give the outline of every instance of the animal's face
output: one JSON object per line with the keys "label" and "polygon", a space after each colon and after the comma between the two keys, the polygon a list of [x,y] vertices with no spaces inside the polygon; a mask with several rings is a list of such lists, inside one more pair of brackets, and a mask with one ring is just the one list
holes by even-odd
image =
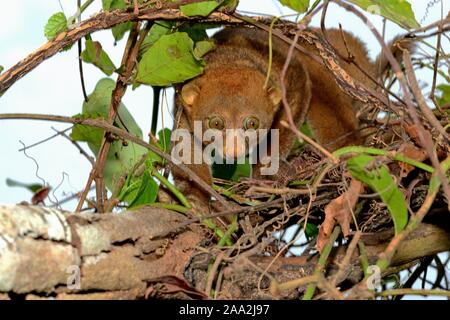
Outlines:
{"label": "animal's face", "polygon": [[281,101],[281,94],[280,89],[273,87],[263,88],[265,79],[261,73],[253,69],[228,69],[224,68],[208,70],[204,75],[184,85],[181,91],[181,97],[185,111],[192,125],[196,121],[201,122],[203,133],[208,129],[224,132],[222,157],[237,158],[247,155],[250,147],[255,147],[256,141],[245,137],[254,130],[271,128],[275,114]]}

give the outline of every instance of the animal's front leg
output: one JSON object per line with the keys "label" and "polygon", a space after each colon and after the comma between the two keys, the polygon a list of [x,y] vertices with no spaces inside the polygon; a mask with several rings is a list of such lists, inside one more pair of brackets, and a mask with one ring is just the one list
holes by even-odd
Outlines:
{"label": "animal's front leg", "polygon": [[[179,190],[186,197],[193,209],[195,215],[205,215],[209,214],[209,209],[210,195],[200,187],[198,183],[178,167],[174,166],[172,170],[176,186]],[[195,149],[195,142],[191,141],[191,146],[185,146],[191,148],[190,157],[185,157],[181,159],[184,165],[185,165],[197,175],[199,179],[205,181],[208,185],[212,185],[212,177],[210,168],[201,158],[201,163],[197,164],[195,162],[194,152],[201,153],[202,149],[198,145]],[[197,154],[198,158],[202,154]],[[177,143],[183,143],[182,141]],[[175,147],[177,147],[176,143]]]}

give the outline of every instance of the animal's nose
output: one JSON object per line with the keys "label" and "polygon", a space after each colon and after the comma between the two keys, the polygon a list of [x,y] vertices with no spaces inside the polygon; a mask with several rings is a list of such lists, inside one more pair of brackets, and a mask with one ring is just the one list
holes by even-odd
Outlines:
{"label": "animal's nose", "polygon": [[231,134],[227,132],[226,140],[224,144],[224,155],[228,158],[238,158],[242,156],[245,156],[246,152],[246,150],[245,139],[238,133],[240,132],[232,132]]}

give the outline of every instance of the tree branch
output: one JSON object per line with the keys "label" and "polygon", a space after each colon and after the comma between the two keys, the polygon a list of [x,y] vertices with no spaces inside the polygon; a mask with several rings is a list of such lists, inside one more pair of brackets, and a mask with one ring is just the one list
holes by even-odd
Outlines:
{"label": "tree branch", "polygon": [[162,151],[156,147],[147,143],[141,139],[119,128],[109,124],[106,120],[100,119],[83,119],[52,115],[32,114],[0,114],[0,119],[26,119],[50,121],[85,125],[106,130],[106,131],[114,134],[126,140],[128,140],[144,147],[154,152],[169,162],[178,167],[188,175],[191,180],[195,181],[201,188],[219,201],[223,206],[228,207],[229,206],[227,201],[207,183],[188,167],[182,163],[178,164],[174,164],[172,157],[168,154]]}
{"label": "tree branch", "polygon": [[[149,290],[158,296],[161,284],[172,284],[175,279],[179,286],[181,282],[185,286],[181,291],[201,296],[209,262],[197,247],[204,237],[198,225],[185,226],[186,217],[168,210],[146,207],[129,213],[93,215],[89,213],[66,213],[45,207],[27,206],[27,205],[0,206],[0,297],[8,298],[11,293],[22,295],[29,299],[52,296],[57,299],[139,299],[149,294]],[[268,270],[268,275],[279,283],[312,275],[319,257],[281,257],[274,261],[274,257],[242,255],[223,269],[222,290],[218,293],[218,299],[226,297],[234,299],[269,298],[269,283],[264,281],[263,292],[257,291],[260,270]],[[396,267],[384,273],[396,272],[420,258],[450,250],[450,234],[435,226],[422,224],[403,241],[391,264]],[[370,263],[374,263],[387,244],[380,242],[379,234],[367,234],[361,238],[366,243],[366,251]],[[332,249],[325,276],[330,277],[339,271],[347,252],[347,245]],[[345,278],[354,284],[363,277],[357,252],[354,252],[346,265]],[[288,291],[281,290],[280,297],[297,297],[303,291],[307,281],[299,281],[303,290],[290,287]],[[198,284],[193,289],[187,281]]]}
{"label": "tree branch", "polygon": [[190,20],[198,22],[218,23],[225,24],[243,24],[242,21],[226,14],[217,12],[213,13],[207,18],[190,17],[186,16],[178,10],[161,8],[163,9],[150,8],[148,9],[140,9],[138,14],[124,10],[120,10],[101,12],[84,21],[75,28],[58,34],[55,39],[51,40],[9,69],[0,75],[0,96],[18,80],[35,68],[44,61],[69,46],[73,44],[83,37],[94,32],[110,28],[119,24],[130,21],[140,21],[147,20],[149,21],[160,20],[186,21]]}

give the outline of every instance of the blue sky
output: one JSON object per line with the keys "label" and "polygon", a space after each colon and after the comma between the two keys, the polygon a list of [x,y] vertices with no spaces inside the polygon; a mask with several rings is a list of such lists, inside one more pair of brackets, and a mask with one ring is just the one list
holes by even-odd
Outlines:
{"label": "blue sky", "polygon": [[[27,146],[55,133],[51,128],[64,129],[67,125],[36,121],[0,121],[0,148],[1,152],[0,189],[0,203],[15,203],[25,200],[29,202],[31,195],[27,190],[7,187],[5,183],[6,177],[25,182],[39,182],[41,177],[54,188],[60,185],[54,192],[57,199],[63,199],[65,195],[82,190],[89,173],[90,165],[68,141],[61,137],[28,150],[27,154],[35,159],[39,167],[38,172],[35,162],[17,150],[22,147],[20,140]],[[46,61],[10,88],[0,100],[0,112],[46,113],[70,116],[80,112],[82,101],[78,70],[76,47],[69,51],[59,54]],[[44,26],[49,16],[63,9],[68,17],[76,11],[74,0],[16,0],[9,3],[8,10],[0,10],[0,20],[2,24],[0,31],[0,64],[7,69],[46,42],[43,31]],[[366,41],[373,58],[381,49],[363,22],[332,4],[328,12],[327,27],[337,26],[340,21],[345,29],[353,32]],[[141,86],[136,91],[128,90],[124,98],[125,103],[145,133],[150,131],[152,92],[149,87]],[[241,0],[239,10],[276,15],[291,13],[291,11],[271,0]],[[101,42],[117,66],[121,57],[124,41],[115,46],[110,31],[102,31],[94,34],[93,39]],[[92,65],[85,65],[85,74],[87,90],[91,92],[98,80],[105,76]],[[422,21],[428,1],[412,0],[412,4],[418,20]],[[165,111],[165,125],[171,127],[171,116],[168,110],[172,107],[171,90],[168,91],[168,100],[164,105]],[[423,24],[427,24],[440,18],[440,5],[431,9]],[[387,29],[387,37],[390,38],[404,31],[390,22]],[[101,0],[96,0],[83,16],[85,18],[100,10]],[[424,73],[420,78],[423,86],[431,81],[431,74]],[[372,16],[375,26],[381,28],[382,18]],[[450,11],[450,1],[444,1],[444,13]],[[64,208],[72,211],[74,205],[73,201]],[[313,25],[319,25],[318,17],[313,20]],[[446,41],[446,52],[450,51]]]}

